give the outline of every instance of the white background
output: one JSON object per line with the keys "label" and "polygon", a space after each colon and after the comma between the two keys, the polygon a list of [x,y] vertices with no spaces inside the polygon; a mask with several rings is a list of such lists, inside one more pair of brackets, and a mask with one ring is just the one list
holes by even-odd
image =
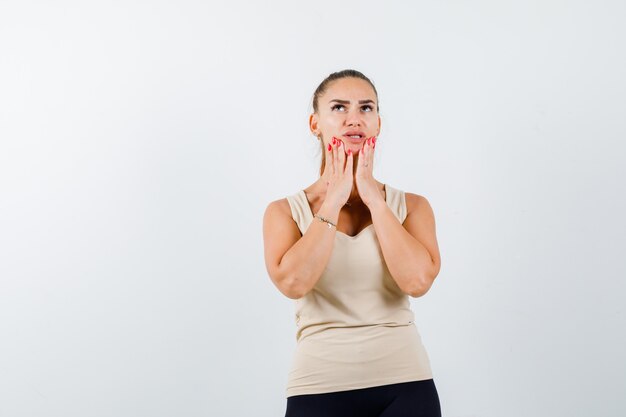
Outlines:
{"label": "white background", "polygon": [[392,186],[427,197],[435,213],[443,268],[428,294],[410,301],[431,362],[445,417],[589,416],[620,417],[626,414],[624,289],[626,232],[625,168],[626,109],[625,4],[620,1],[458,1],[398,2],[325,0],[313,2],[208,2],[204,1],[0,2],[0,417],[284,416],[287,372],[295,344],[294,304],[272,285],[263,261],[262,217],[268,202],[297,192],[317,179],[320,153],[307,125],[313,90],[329,73],[351,67],[369,75],[379,91],[382,127],[376,150],[375,177]]}

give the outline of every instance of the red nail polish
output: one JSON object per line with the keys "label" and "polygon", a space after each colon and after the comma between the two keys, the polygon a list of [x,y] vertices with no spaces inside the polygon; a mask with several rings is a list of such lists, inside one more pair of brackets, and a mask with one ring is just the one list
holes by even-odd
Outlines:
{"label": "red nail polish", "polygon": [[330,144],[328,144],[328,151],[331,151],[331,147],[332,148]]}
{"label": "red nail polish", "polygon": [[336,144],[336,139],[334,136],[333,139],[332,143],[333,145]]}
{"label": "red nail polish", "polygon": [[348,152],[348,155],[351,156],[352,156],[352,152],[351,148]]}

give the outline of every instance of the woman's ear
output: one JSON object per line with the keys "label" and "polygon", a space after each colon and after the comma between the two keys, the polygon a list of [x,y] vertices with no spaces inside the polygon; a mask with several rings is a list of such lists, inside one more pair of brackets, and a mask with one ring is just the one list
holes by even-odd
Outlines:
{"label": "woman's ear", "polygon": [[318,129],[318,124],[317,115],[313,112],[309,117],[309,126],[311,131],[315,136],[319,137],[320,133]]}

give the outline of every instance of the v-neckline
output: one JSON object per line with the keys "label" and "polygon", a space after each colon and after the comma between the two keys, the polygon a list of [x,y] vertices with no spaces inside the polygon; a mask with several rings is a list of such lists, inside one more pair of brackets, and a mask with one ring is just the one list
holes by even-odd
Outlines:
{"label": "v-neckline", "polygon": [[[368,225],[359,231],[358,233],[353,236],[340,231],[337,228],[336,232],[338,236],[342,236],[348,239],[355,239],[362,235],[366,230],[373,229],[373,222]],[[310,203],[308,199],[304,190],[300,190],[308,210],[312,222],[314,218]],[[388,197],[388,189],[387,184],[383,184],[383,188],[385,192],[385,202],[387,205]]]}

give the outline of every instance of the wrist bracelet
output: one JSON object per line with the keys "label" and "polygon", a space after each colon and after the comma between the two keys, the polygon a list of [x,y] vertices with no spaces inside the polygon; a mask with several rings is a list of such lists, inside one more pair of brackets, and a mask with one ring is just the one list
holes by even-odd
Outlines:
{"label": "wrist bracelet", "polygon": [[322,217],[317,214],[315,214],[314,217],[315,217],[322,221],[327,223],[328,224],[328,228],[331,228],[331,225],[335,227],[336,229],[336,224],[333,223],[329,220]]}

